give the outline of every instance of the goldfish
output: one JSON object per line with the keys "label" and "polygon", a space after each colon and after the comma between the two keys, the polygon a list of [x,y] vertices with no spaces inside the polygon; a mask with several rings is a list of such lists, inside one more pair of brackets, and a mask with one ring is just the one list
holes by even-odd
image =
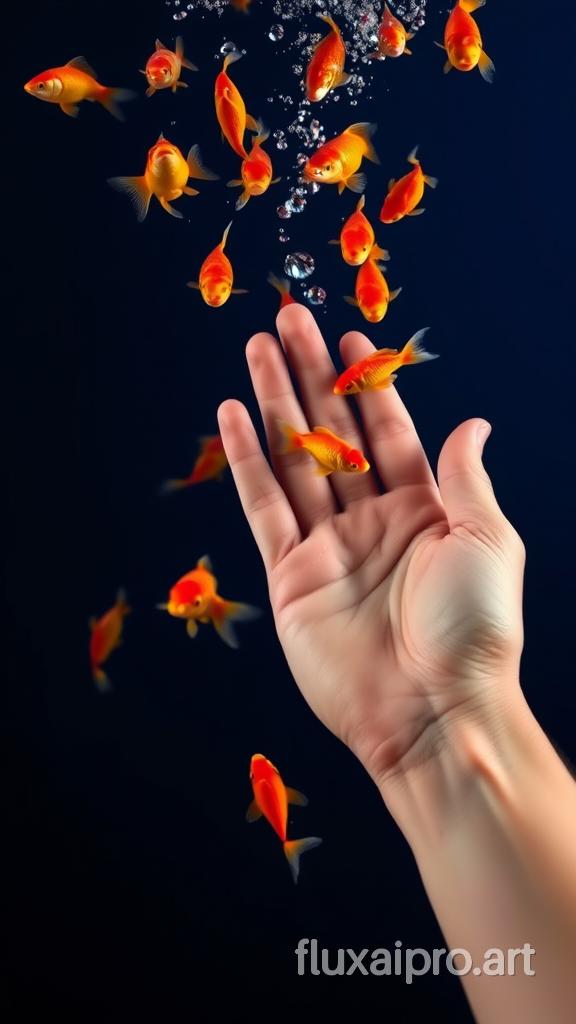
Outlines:
{"label": "goldfish", "polygon": [[334,472],[357,473],[365,473],[371,468],[363,453],[353,448],[344,440],[325,427],[317,426],[309,433],[300,433],[286,423],[280,421],[279,426],[285,440],[284,454],[303,450],[307,452],[318,462],[317,476],[326,476]]}
{"label": "goldfish", "polygon": [[249,14],[249,8],[252,0],[230,0],[231,6],[237,11],[245,14]]}
{"label": "goldfish", "polygon": [[296,301],[291,294],[291,285],[289,280],[285,279],[280,279],[270,271],[267,279],[270,284],[278,291],[281,297],[279,309],[281,309],[290,304],[294,304]]}
{"label": "goldfish", "polygon": [[358,266],[364,263],[368,258],[386,260],[390,258],[387,250],[382,249],[375,244],[375,237],[373,229],[365,214],[362,212],[365,205],[365,196],[361,195],[355,211],[344,224],[338,240],[331,240],[329,244],[340,245],[343,259],[348,265]]}
{"label": "goldfish", "polygon": [[264,816],[281,840],[285,855],[288,861],[295,885],[299,876],[299,859],[302,854],[320,845],[323,841],[317,837],[310,837],[298,840],[287,840],[288,805],[307,806],[308,800],[302,793],[290,787],[286,787],[276,767],[263,754],[254,754],[251,760],[250,776],[254,797],[246,814],[247,821],[251,823]]}
{"label": "goldfish", "polygon": [[364,122],[351,125],[340,135],[320,146],[304,164],[303,175],[307,180],[325,184],[337,184],[339,193],[343,192],[346,187],[357,193],[363,192],[366,186],[366,176],[362,173],[357,173],[364,156],[376,164],[380,162],[371,142],[371,137],[376,131],[377,125]]}
{"label": "goldfish", "polygon": [[401,21],[395,17],[385,2],[383,17],[378,32],[378,50],[370,55],[371,58],[383,60],[387,57],[396,58],[404,54],[411,55],[412,51],[406,47],[406,42],[414,37],[414,33],[407,32]]}
{"label": "goldfish", "polygon": [[478,26],[470,14],[484,5],[485,0],[459,0],[451,12],[445,27],[444,44],[436,44],[446,51],[448,59],[444,65],[444,72],[448,73],[453,67],[461,71],[468,72],[477,67],[483,77],[488,83],[492,83],[495,71],[494,64],[482,48],[482,39]]}
{"label": "goldfish", "polygon": [[270,184],[275,184],[282,180],[278,177],[272,180],[272,163],[269,154],[264,151],[261,144],[269,138],[269,132],[260,124],[258,134],[253,138],[251,151],[243,161],[241,168],[241,178],[228,181],[228,187],[234,187],[243,186],[243,191],[236,202],[235,209],[240,210],[246,205],[251,196],[258,196],[266,192]]}
{"label": "goldfish", "polygon": [[415,147],[408,157],[408,162],[414,165],[414,170],[403,176],[400,180],[390,179],[388,186],[388,193],[384,201],[380,214],[380,220],[386,224],[391,224],[407,216],[416,216],[424,213],[424,208],[417,207],[423,196],[425,184],[436,189],[439,179],[424,174],[417,156],[417,147]]}
{"label": "goldfish", "polygon": [[389,303],[393,301],[400,293],[402,289],[398,288],[390,293],[386,279],[376,260],[368,259],[359,269],[356,280],[355,291],[355,297],[345,296],[345,301],[352,305],[359,307],[365,319],[372,323],[378,323],[384,318],[388,310]]}
{"label": "goldfish", "polygon": [[188,477],[181,479],[171,479],[164,482],[161,487],[161,494],[169,494],[203,482],[215,479],[222,480],[224,472],[228,465],[227,459],[220,435],[208,436],[200,438],[200,451],[192,471]]}
{"label": "goldfish", "polygon": [[214,576],[209,556],[203,556],[198,562],[196,568],[177,581],[170,590],[168,604],[157,605],[160,610],[165,610],[173,617],[186,620],[186,627],[189,638],[195,638],[198,632],[198,623],[206,624],[211,622],[225,643],[235,649],[239,647],[234,628],[233,622],[251,621],[261,616],[261,611],[253,606],[223,599],[217,592],[217,581]]}
{"label": "goldfish", "polygon": [[89,624],[91,632],[89,648],[90,664],[94,682],[101,692],[105,692],[111,688],[110,681],[101,666],[106,662],[112,653],[121,643],[124,621],[125,616],[131,612],[126,600],[125,593],[122,589],[118,591],[115,605],[99,618],[92,617]]}
{"label": "goldfish", "polygon": [[170,51],[158,38],[155,43],[155,51],[146,64],[146,68],[141,73],[146,76],[149,86],[146,92],[146,96],[151,97],[157,91],[169,88],[176,94],[178,88],[187,88],[187,83],[180,81],[181,68],[185,68],[192,71],[199,70],[196,66],[184,58],[183,37],[177,36],[175,44],[175,51]]}
{"label": "goldfish", "polygon": [[24,85],[25,92],[37,98],[52,103],[58,104],[63,112],[72,117],[76,117],[78,113],[78,104],[83,101],[98,102],[120,121],[124,116],[116,104],[133,99],[136,94],[129,90],[107,87],[99,84],[95,73],[82,55],[73,59],[63,66],[49,69],[34,77]]}
{"label": "goldfish", "polygon": [[221,241],[208,255],[201,266],[199,277],[199,282],[188,282],[188,287],[199,290],[206,304],[212,307],[220,307],[227,301],[231,294],[245,294],[247,289],[236,289],[232,288],[234,276],[231,262],[225,254],[224,250],[232,222],[230,222],[225,229]]}
{"label": "goldfish", "polygon": [[332,31],[319,42],[315,49],[308,66],[306,76],[306,92],[308,100],[312,102],[317,102],[321,100],[334,88],[347,84],[350,80],[351,76],[343,71],[346,55],[346,49],[339,28],[330,15],[319,15],[320,19],[328,24]]}
{"label": "goldfish", "polygon": [[252,116],[247,114],[244,101],[239,91],[228,75],[227,70],[230,64],[240,59],[242,54],[235,51],[226,55],[223,65],[222,71],[218,74],[215,85],[215,102],[216,114],[223,136],[227,140],[234,151],[245,161],[248,157],[244,144],[244,136],[247,128],[258,134],[260,130],[260,124]]}
{"label": "goldfish", "polygon": [[170,205],[170,201],[178,198],[183,195],[194,196],[199,194],[197,190],[188,186],[187,182],[190,177],[202,180],[217,180],[217,176],[203,166],[198,145],[191,146],[186,160],[176,145],[168,141],[161,132],[156,143],[149,151],[144,175],[139,177],[114,177],[108,179],[108,183],[117,190],[127,193],[135,206],[138,222],[143,222],[147,215],[151,198],[154,194],[165,211],[175,218],[182,219],[182,213]]}
{"label": "goldfish", "polygon": [[338,377],[333,389],[335,395],[349,395],[374,390],[382,390],[392,386],[398,375],[393,372],[403,366],[429,361],[439,357],[427,352],[421,344],[428,328],[424,328],[413,335],[401,351],[389,348],[380,349],[352,365]]}

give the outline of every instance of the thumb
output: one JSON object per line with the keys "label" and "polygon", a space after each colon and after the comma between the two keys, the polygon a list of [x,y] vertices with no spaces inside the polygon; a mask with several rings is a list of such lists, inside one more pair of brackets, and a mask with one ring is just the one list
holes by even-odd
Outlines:
{"label": "thumb", "polygon": [[486,420],[472,419],[461,424],[450,434],[441,451],[438,464],[438,484],[451,531],[458,527],[464,527],[477,535],[488,531],[492,534],[504,519],[496,500],[490,479],[483,466],[482,459],[483,448],[492,428]]}

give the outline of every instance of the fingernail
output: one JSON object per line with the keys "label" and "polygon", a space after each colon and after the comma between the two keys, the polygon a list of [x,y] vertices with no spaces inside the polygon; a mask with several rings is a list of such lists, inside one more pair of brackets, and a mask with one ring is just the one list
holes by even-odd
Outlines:
{"label": "fingernail", "polygon": [[491,433],[492,429],[491,424],[486,421],[484,421],[478,425],[476,437],[477,443],[481,453],[487,440]]}

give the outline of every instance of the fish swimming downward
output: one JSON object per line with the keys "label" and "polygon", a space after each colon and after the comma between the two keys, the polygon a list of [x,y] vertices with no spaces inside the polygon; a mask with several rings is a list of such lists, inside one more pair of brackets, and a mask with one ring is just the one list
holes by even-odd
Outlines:
{"label": "fish swimming downward", "polygon": [[459,0],[449,15],[445,28],[444,39],[444,44],[436,43],[447,52],[447,59],[444,65],[444,72],[448,73],[453,68],[465,72],[473,71],[477,66],[484,80],[492,84],[495,72],[494,64],[484,51],[480,31],[471,14],[484,5],[485,0]]}
{"label": "fish swimming downward", "polygon": [[224,599],[217,592],[217,581],[213,574],[209,556],[203,556],[198,562],[196,568],[179,579],[170,590],[168,603],[159,605],[158,609],[167,611],[171,616],[185,620],[188,636],[193,639],[198,634],[198,623],[206,624],[211,622],[224,642],[234,650],[239,647],[233,623],[253,621],[261,615],[261,610],[249,605]]}
{"label": "fish swimming downward", "polygon": [[386,348],[375,351],[370,355],[356,362],[341,374],[334,385],[333,392],[337,395],[350,395],[370,391],[386,389],[392,385],[398,376],[393,372],[404,366],[437,359],[437,355],[429,353],[423,348],[422,341],[428,329],[424,328],[413,335],[402,350]]}
{"label": "fish swimming downward", "polygon": [[414,169],[399,180],[390,179],[387,192],[380,214],[380,220],[386,224],[391,224],[407,216],[417,216],[426,211],[419,205],[424,193],[425,184],[434,189],[438,184],[438,179],[423,173],[420,162],[417,157],[417,145],[408,156],[408,162],[414,165]]}
{"label": "fish swimming downward", "polygon": [[334,472],[338,472],[362,474],[370,470],[370,465],[361,451],[354,448],[326,427],[317,426],[310,432],[298,432],[290,425],[281,421],[277,424],[284,438],[284,454],[300,451],[304,451],[311,455],[317,463],[316,476],[326,476]]}
{"label": "fish swimming downward", "polygon": [[390,258],[388,252],[376,245],[374,231],[369,221],[363,212],[366,197],[362,194],[354,211],[344,224],[338,240],[331,240],[329,244],[340,246],[344,261],[350,266],[358,266],[364,263],[367,259],[386,260]]}
{"label": "fish swimming downward", "polygon": [[247,294],[247,289],[232,288],[234,277],[232,265],[224,251],[232,221],[227,225],[220,242],[208,255],[201,266],[198,282],[192,281],[187,283],[188,287],[199,290],[205,303],[214,308],[220,307],[227,302],[231,294]]}
{"label": "fish swimming downward", "polygon": [[261,127],[254,117],[247,114],[244,101],[238,89],[229,77],[228,70],[229,66],[243,56],[240,52],[234,51],[227,54],[224,60],[222,69],[216,78],[214,98],[217,119],[221,129],[222,135],[228,142],[234,151],[244,160],[249,157],[244,145],[244,135],[248,129],[259,135]]}
{"label": "fish swimming downward", "polygon": [[347,84],[351,80],[351,75],[344,72],[344,66],[346,55],[346,49],[339,27],[330,15],[318,15],[330,27],[331,32],[320,41],[314,51],[309,63],[306,74],[306,91],[307,99],[312,102],[317,102],[323,99],[333,89]]}
{"label": "fish swimming downward", "polygon": [[156,38],[155,51],[147,61],[145,70],[140,71],[146,76],[148,84],[146,96],[151,97],[157,91],[170,88],[174,94],[179,88],[187,88],[187,84],[180,80],[181,70],[185,68],[196,72],[198,68],[184,57],[184,51],[183,40],[181,36],[177,36],[174,51],[168,50],[160,40]]}
{"label": "fish swimming downward", "polygon": [[59,105],[62,111],[69,116],[76,117],[78,113],[78,104],[83,101],[98,102],[119,120],[125,119],[117,104],[136,98],[136,93],[130,90],[107,87],[99,83],[95,74],[84,56],[78,56],[63,66],[48,69],[30,80],[23,86],[27,93],[41,100]]}
{"label": "fish swimming downward", "polygon": [[197,458],[192,471],[188,477],[180,479],[171,479],[164,481],[160,489],[160,494],[167,495],[207,481],[215,479],[221,481],[228,464],[220,434],[215,436],[208,436],[200,438],[200,452]]}
{"label": "fish swimming downward", "polygon": [[279,310],[290,304],[294,304],[296,301],[291,294],[291,282],[287,279],[280,279],[270,271],[267,279],[268,283],[278,291],[281,297],[280,301]]}
{"label": "fish swimming downward", "polygon": [[108,184],[118,191],[127,193],[134,205],[140,224],[146,218],[152,196],[156,197],[165,211],[175,218],[182,219],[184,215],[170,204],[183,195],[192,196],[199,195],[198,191],[187,184],[190,177],[201,180],[217,180],[218,176],[203,166],[198,145],[192,145],[186,160],[177,146],[167,140],[162,133],[155,144],[149,151],[145,172],[142,176],[108,178]]}
{"label": "fish swimming downward", "polygon": [[365,174],[358,172],[364,157],[375,163],[380,162],[370,139],[378,127],[374,124],[362,122],[351,125],[341,134],[321,145],[309,158],[303,168],[303,175],[307,181],[314,181],[320,184],[337,184],[340,195],[347,188],[361,194],[365,189],[367,180]]}
{"label": "fish swimming downward", "polygon": [[110,681],[102,667],[112,653],[122,642],[124,619],[132,610],[127,603],[125,592],[121,588],[117,595],[115,605],[99,618],[93,617],[89,623],[91,632],[89,648],[90,665],[94,683],[101,692],[105,692],[111,689]]}
{"label": "fish swimming downward", "polygon": [[284,852],[289,864],[295,885],[299,876],[300,858],[302,854],[320,845],[323,841],[318,837],[309,837],[297,840],[287,840],[288,805],[307,806],[308,800],[302,793],[285,785],[276,767],[263,754],[254,754],[251,760],[250,775],[254,798],[247,811],[246,818],[249,823],[253,822],[264,816],[277,834],[283,845]]}
{"label": "fish swimming downward", "polygon": [[368,259],[358,270],[355,287],[355,297],[345,296],[345,301],[359,308],[365,319],[371,323],[379,323],[386,315],[389,305],[402,291],[401,287],[391,292],[381,267],[375,259]]}
{"label": "fish swimming downward", "polygon": [[398,58],[402,55],[411,55],[412,51],[406,47],[406,42],[414,37],[414,33],[407,32],[403,24],[391,11],[385,2],[383,15],[378,32],[378,50],[369,55],[372,59]]}
{"label": "fish swimming downward", "polygon": [[251,196],[259,196],[265,193],[271,184],[277,184],[282,178],[271,179],[273,172],[271,159],[268,153],[262,148],[262,144],[269,138],[269,132],[260,124],[258,134],[253,138],[251,151],[243,161],[241,168],[241,178],[228,181],[228,187],[243,187],[243,191],[236,202],[235,209],[240,210],[246,205]]}

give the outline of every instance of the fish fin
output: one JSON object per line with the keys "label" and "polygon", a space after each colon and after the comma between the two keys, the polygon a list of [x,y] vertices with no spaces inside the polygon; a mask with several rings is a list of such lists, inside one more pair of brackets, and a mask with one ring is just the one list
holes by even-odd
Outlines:
{"label": "fish fin", "polygon": [[405,46],[403,53],[405,55],[413,55],[413,51],[406,47]]}
{"label": "fish fin", "polygon": [[248,294],[249,293],[248,289],[237,288],[233,288],[232,290],[231,288],[231,294],[238,295],[244,294]]}
{"label": "fish fin", "polygon": [[74,118],[78,116],[79,108],[78,104],[60,103],[60,109],[67,115]]}
{"label": "fish fin", "polygon": [[188,618],[186,624],[186,630],[187,634],[190,639],[194,639],[197,635],[198,631],[198,627],[197,623],[193,618]]}
{"label": "fish fin", "polygon": [[[313,432],[329,437],[337,441],[341,441],[341,439],[329,428],[322,426],[313,426]],[[331,472],[331,470],[328,471]]]}
{"label": "fish fin", "polygon": [[343,295],[344,301],[353,306],[358,307],[358,301],[355,297],[346,295],[344,297]]}
{"label": "fish fin", "polygon": [[258,136],[264,130],[262,123],[251,115],[246,114],[246,128],[250,131],[255,132]]}
{"label": "fish fin", "polygon": [[434,45],[443,50],[446,52],[446,48],[444,44],[437,41],[434,41]]}
{"label": "fish fin", "polygon": [[299,875],[299,863],[301,855],[310,850],[318,846],[322,843],[322,839],[315,837],[310,837],[298,840],[287,841],[283,844],[284,852],[288,861],[294,882],[296,885]]}
{"label": "fish fin", "polygon": [[417,145],[413,147],[413,148],[407,158],[407,161],[411,164],[417,166],[421,163],[420,162],[417,155],[419,146]]}
{"label": "fish fin", "polygon": [[437,354],[428,353],[424,348],[422,342],[429,328],[424,328],[413,335],[406,344],[402,350],[403,362],[406,365],[428,361],[438,358]]}
{"label": "fish fin", "polygon": [[198,68],[191,62],[184,57],[184,44],[182,36],[177,36],[175,43],[175,52],[180,62],[182,67],[192,71],[198,71]]}
{"label": "fish fin", "polygon": [[405,36],[408,41],[412,40],[416,35],[416,33],[412,32],[406,32]]}
{"label": "fish fin", "polygon": [[171,205],[164,197],[160,197],[160,203],[162,207],[166,212],[172,216],[177,219],[183,219],[183,214],[178,210]]}
{"label": "fish fin", "polygon": [[383,348],[375,351],[365,358],[366,361],[372,361],[376,362],[381,356],[386,355],[398,355],[398,349],[387,348]]}
{"label": "fish fin", "polygon": [[459,0],[459,6],[468,13],[472,13],[481,7],[485,5],[486,0]]}
{"label": "fish fin", "polygon": [[334,82],[332,88],[338,88],[347,84],[350,82],[353,76],[352,74],[342,71],[337,77]]}
{"label": "fish fin", "polygon": [[388,190],[391,190],[395,184],[396,183],[396,179],[394,178],[390,178],[388,184]]}
{"label": "fish fin", "polygon": [[438,178],[428,175],[424,175],[424,180],[427,185],[432,188],[436,188],[438,184]]}
{"label": "fish fin", "polygon": [[495,67],[492,61],[482,49],[478,63],[478,67],[481,74],[485,81],[492,85],[495,72]]}
{"label": "fish fin", "polygon": [[231,180],[227,182],[227,187],[239,187],[243,186],[243,182],[242,179],[231,179]]}
{"label": "fish fin", "polygon": [[290,804],[300,806],[307,806],[309,802],[306,796],[297,790],[291,787],[285,787],[287,802]]}
{"label": "fish fin", "polygon": [[193,144],[190,149],[187,156],[187,161],[190,177],[201,180],[218,180],[218,175],[206,168],[202,160],[198,144]]}
{"label": "fish fin", "polygon": [[156,51],[161,50],[169,50],[169,48],[163,44],[161,40],[157,38],[155,42],[155,49]]}
{"label": "fish fin", "polygon": [[252,823],[258,820],[262,816],[262,812],[255,799],[250,803],[250,804],[246,812],[246,820],[248,823]]}
{"label": "fish fin", "polygon": [[224,230],[220,245],[221,250],[223,251],[225,247],[230,230],[233,222],[231,220]]}
{"label": "fish fin", "polygon": [[314,474],[318,477],[326,477],[332,473],[332,469],[323,465],[318,465]]}
{"label": "fish fin", "polygon": [[212,602],[211,613],[211,619],[222,640],[231,648],[237,649],[239,645],[233,623],[252,621],[260,617],[262,613],[260,609],[249,605],[218,598]]}
{"label": "fish fin", "polygon": [[328,244],[331,245],[335,245],[340,246],[341,244],[340,240],[338,239],[331,239],[333,240],[329,240]]}
{"label": "fish fin", "polygon": [[132,201],[136,211],[138,222],[142,223],[146,217],[148,212],[151,197],[151,193],[147,185],[145,176],[133,177],[135,176],[127,177],[114,177],[108,179],[108,184],[116,190],[127,193],[129,197]]}
{"label": "fish fin", "polygon": [[374,243],[367,259],[376,260],[383,260],[387,261],[390,260],[390,253],[386,250]]}
{"label": "fish fin", "polygon": [[302,446],[301,439],[301,434],[287,422],[279,420],[278,423],[278,428],[282,435],[284,440],[284,445],[282,449],[282,454],[287,454],[301,450]]}
{"label": "fish fin", "polygon": [[249,191],[245,189],[241,194],[236,201],[235,205],[235,209],[238,211],[244,208],[248,202],[251,197],[251,195]]}
{"label": "fish fin", "polygon": [[89,64],[87,60],[84,56],[78,56],[68,61],[66,66],[69,67],[75,68],[89,75],[97,81],[97,76],[93,69]]}
{"label": "fish fin", "polygon": [[356,212],[358,212],[362,211],[364,207],[366,202],[366,197],[363,193],[360,197],[356,206]]}
{"label": "fish fin", "polygon": [[109,678],[100,666],[94,667],[92,672],[94,684],[100,693],[110,692],[112,688],[111,683]]}
{"label": "fish fin", "polygon": [[341,195],[343,192],[346,186],[346,182],[344,181],[339,181],[337,185],[339,195]]}
{"label": "fish fin", "polygon": [[210,557],[209,555],[204,555],[198,560],[197,567],[198,569],[202,569],[212,574],[213,574],[213,569]]}
{"label": "fish fin", "polygon": [[286,279],[279,279],[273,272],[269,272],[267,278],[267,282],[279,292],[282,296],[289,295],[291,290],[290,282]]}
{"label": "fish fin", "polygon": [[175,94],[179,88],[189,88],[188,84],[182,81],[178,80],[173,85],[171,90],[173,94]]}
{"label": "fish fin", "polygon": [[188,287],[195,290],[200,290],[200,286],[198,282],[194,281],[190,281],[192,282],[187,282],[187,287]]}
{"label": "fish fin", "polygon": [[165,496],[187,488],[191,482],[187,477],[182,479],[169,479],[164,481],[161,485],[158,492],[160,496]]}
{"label": "fish fin", "polygon": [[352,191],[356,193],[363,193],[366,187],[367,181],[366,175],[362,173],[356,173],[350,177],[342,184],[347,187]]}
{"label": "fish fin", "polygon": [[119,586],[116,596],[116,606],[125,614],[129,614],[132,610],[128,603],[127,598],[127,594],[125,588]]}
{"label": "fish fin", "polygon": [[377,164],[381,163],[372,143],[371,139],[377,130],[377,124],[366,122],[360,122],[349,126],[348,131],[362,138],[366,146],[366,151],[365,155],[367,159]]}
{"label": "fish fin", "polygon": [[223,71],[226,72],[228,67],[233,63],[239,60],[244,55],[237,50],[236,50],[226,54],[223,64]]}
{"label": "fish fin", "polygon": [[197,72],[200,69],[190,61],[183,57],[180,58],[182,67],[188,70]]}
{"label": "fish fin", "polygon": [[335,32],[339,35],[341,34],[338,26],[335,22],[333,18],[329,15],[318,13],[318,18],[323,21]]}
{"label": "fish fin", "polygon": [[443,67],[443,70],[444,74],[447,74],[452,70],[453,66],[450,60],[448,59],[445,63]]}
{"label": "fish fin", "polygon": [[156,89],[153,85],[150,85],[147,89],[145,95],[149,98],[155,94],[157,90]]}
{"label": "fish fin", "polygon": [[280,183],[282,180],[282,176],[279,176],[271,180],[270,184],[273,185]]}
{"label": "fish fin", "polygon": [[200,194],[198,190],[193,188],[189,186],[184,186],[182,190],[183,194],[191,197],[196,196]]}
{"label": "fish fin", "polygon": [[118,105],[119,103],[128,102],[136,98],[137,94],[134,91],[120,88],[103,88],[97,98],[100,103],[113,117],[120,121],[125,121],[123,113]]}
{"label": "fish fin", "polygon": [[416,209],[411,211],[406,214],[406,215],[410,217],[414,217],[419,216],[425,212],[425,208],[418,208]]}
{"label": "fish fin", "polygon": [[378,390],[378,391],[387,389],[392,386],[394,382],[397,378],[397,374],[391,374],[388,378],[379,384],[374,387],[374,390]]}
{"label": "fish fin", "polygon": [[395,300],[399,295],[402,291],[402,287],[400,287],[389,293],[389,303]]}

